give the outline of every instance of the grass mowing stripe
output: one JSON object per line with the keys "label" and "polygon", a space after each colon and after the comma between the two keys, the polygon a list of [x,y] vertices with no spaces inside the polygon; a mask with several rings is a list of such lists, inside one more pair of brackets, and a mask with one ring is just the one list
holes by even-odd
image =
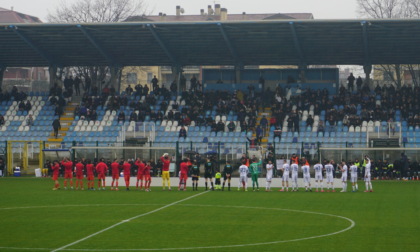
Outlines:
{"label": "grass mowing stripe", "polygon": [[172,203],[159,208],[152,211],[135,216],[126,220],[121,221],[107,228],[101,230],[97,232],[83,238],[71,243],[56,249],[52,250],[52,252],[54,252],[62,250],[86,240],[97,235],[102,233],[115,227],[135,219],[154,213],[167,208],[169,207],[188,200],[201,195],[210,191],[204,191],[204,192],[194,195],[178,201]]}

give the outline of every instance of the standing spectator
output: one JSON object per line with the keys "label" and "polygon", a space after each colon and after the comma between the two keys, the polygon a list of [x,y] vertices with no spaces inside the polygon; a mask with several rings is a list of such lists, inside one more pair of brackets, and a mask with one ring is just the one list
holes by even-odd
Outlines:
{"label": "standing spectator", "polygon": [[268,125],[268,121],[265,115],[264,114],[260,121],[260,124],[263,131],[263,134],[265,137],[267,129]]}
{"label": "standing spectator", "polygon": [[256,133],[257,143],[260,144],[262,140],[263,136],[263,128],[262,130],[261,125],[258,125],[256,129]]}
{"label": "standing spectator", "polygon": [[224,132],[225,125],[222,120],[219,120],[219,121],[216,126],[216,132]]}
{"label": "standing spectator", "polygon": [[74,86],[76,95],[80,95],[80,88],[81,80],[77,74],[74,80]]}
{"label": "standing spectator", "polygon": [[190,80],[190,81],[191,88],[189,88],[193,91],[197,91],[197,80],[195,76],[194,74]]}
{"label": "standing spectator", "polygon": [[357,88],[357,92],[358,90],[360,93],[361,89],[363,82],[362,78],[359,76],[358,77],[356,81]]}
{"label": "standing spectator", "polygon": [[4,116],[0,114],[0,126],[4,125],[5,124],[5,120]]}
{"label": "standing spectator", "polygon": [[133,90],[129,84],[128,86],[125,91],[126,91],[127,96],[128,95],[131,95],[133,91]]}
{"label": "standing spectator", "polygon": [[28,113],[32,108],[32,106],[29,100],[28,100],[25,105],[25,109]]}
{"label": "standing spectator", "polygon": [[312,115],[309,115],[306,121],[306,126],[309,127],[309,126],[312,127],[314,122],[314,118],[313,120]]}
{"label": "standing spectator", "polygon": [[152,80],[152,91],[155,91],[158,87],[158,82],[159,82],[155,74],[154,77]]}
{"label": "standing spectator", "polygon": [[348,83],[348,90],[352,92],[354,91],[354,86],[355,76],[354,78],[353,73],[350,73],[350,75],[347,79]]}
{"label": "standing spectator", "polygon": [[84,88],[85,92],[89,93],[91,85],[91,78],[87,75],[85,78],[85,86]]}
{"label": "standing spectator", "polygon": [[187,132],[184,126],[183,125],[179,131],[179,138],[183,137],[185,140],[187,136]]}
{"label": "standing spectator", "polygon": [[59,119],[55,119],[52,124],[54,130],[54,134],[55,138],[57,138],[59,129],[61,129],[61,125]]}
{"label": "standing spectator", "polygon": [[234,122],[232,121],[230,121],[227,127],[228,127],[229,132],[233,132],[234,131],[236,126]]}
{"label": "standing spectator", "polygon": [[276,125],[274,131],[274,135],[273,142],[275,138],[279,138],[279,142],[281,139],[281,137],[282,131],[279,125]]}

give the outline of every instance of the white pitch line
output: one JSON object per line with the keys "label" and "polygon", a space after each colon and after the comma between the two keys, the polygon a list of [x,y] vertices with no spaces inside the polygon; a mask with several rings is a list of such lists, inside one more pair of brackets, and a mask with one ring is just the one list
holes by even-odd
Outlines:
{"label": "white pitch line", "polygon": [[104,232],[120,225],[128,222],[135,219],[154,213],[167,208],[169,207],[188,200],[201,195],[210,191],[205,191],[200,193],[186,198],[172,203],[159,208],[146,213],[141,214],[133,217],[129,219],[120,221],[120,222],[108,227],[90,235],[71,243],[56,249],[55,249],[50,252],[54,252],[62,250],[79,243]]}

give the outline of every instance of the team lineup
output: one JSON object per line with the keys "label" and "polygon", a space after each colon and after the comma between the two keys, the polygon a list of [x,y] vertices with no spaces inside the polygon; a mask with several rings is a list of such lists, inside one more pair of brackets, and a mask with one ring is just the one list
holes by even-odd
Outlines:
{"label": "team lineup", "polygon": [[[125,183],[125,190],[129,191],[133,166],[136,167],[135,186],[136,190],[143,190],[150,192],[152,179],[151,174],[152,166],[150,161],[145,162],[140,158],[133,160],[119,160],[115,159],[107,164],[102,158],[95,163],[88,159],[83,159],[72,162],[69,158],[65,158],[60,162],[56,160],[52,164],[48,165],[52,172],[52,178],[54,182],[54,190],[60,189],[59,177],[60,169],[64,170],[63,179],[64,189],[84,190],[84,178],[87,178],[87,190],[106,190],[105,181],[109,168],[112,177],[111,190],[119,191],[119,180],[122,175]],[[301,171],[305,192],[312,192],[313,188],[318,192],[335,192],[334,181],[334,160],[321,162],[315,161],[312,167],[305,158],[299,159],[294,153],[290,160],[283,159],[281,164],[276,167],[270,159],[266,163],[266,182],[265,191],[270,192],[274,176],[274,169],[278,172],[281,181],[280,192],[298,191],[299,170]],[[219,190],[224,191],[227,185],[227,191],[231,191],[231,182],[235,167],[227,160],[222,170],[216,169],[216,162],[213,157],[208,157],[204,163],[204,182],[205,190]],[[252,191],[260,191],[258,179],[261,173],[262,160],[255,157],[251,159],[244,157],[240,159],[239,173],[238,190],[248,191],[248,176],[252,177]],[[178,190],[187,190],[187,183],[190,175],[192,182],[192,191],[198,191],[198,184],[200,177],[200,162],[194,159],[184,158],[179,165],[179,179]],[[352,192],[358,191],[358,168],[355,163],[342,161],[337,167],[341,173],[341,192],[347,192],[347,178],[350,173]],[[167,152],[160,157],[161,167],[162,189],[171,191],[170,169],[171,159]],[[371,162],[368,156],[364,156],[364,172],[365,192],[373,192],[371,180]],[[311,170],[313,169],[315,185],[311,184]],[[97,181],[97,188],[94,187],[96,175]],[[75,186],[72,180],[75,174]],[[324,188],[324,179],[326,184]]]}

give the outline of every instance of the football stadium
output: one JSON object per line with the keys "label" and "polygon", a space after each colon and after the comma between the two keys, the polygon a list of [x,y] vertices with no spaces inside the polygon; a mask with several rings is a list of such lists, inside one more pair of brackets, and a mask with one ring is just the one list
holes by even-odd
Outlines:
{"label": "football stadium", "polygon": [[[420,86],[419,82],[420,20],[412,18],[315,19],[312,13],[231,14],[219,4],[214,4],[194,15],[185,14],[184,8],[176,6],[176,15],[129,15],[122,20],[93,22],[42,22],[36,17],[0,7],[0,182],[1,200],[0,251],[351,251],[417,251],[420,228],[417,221],[420,208]],[[343,66],[357,66],[360,72],[343,71]]]}

